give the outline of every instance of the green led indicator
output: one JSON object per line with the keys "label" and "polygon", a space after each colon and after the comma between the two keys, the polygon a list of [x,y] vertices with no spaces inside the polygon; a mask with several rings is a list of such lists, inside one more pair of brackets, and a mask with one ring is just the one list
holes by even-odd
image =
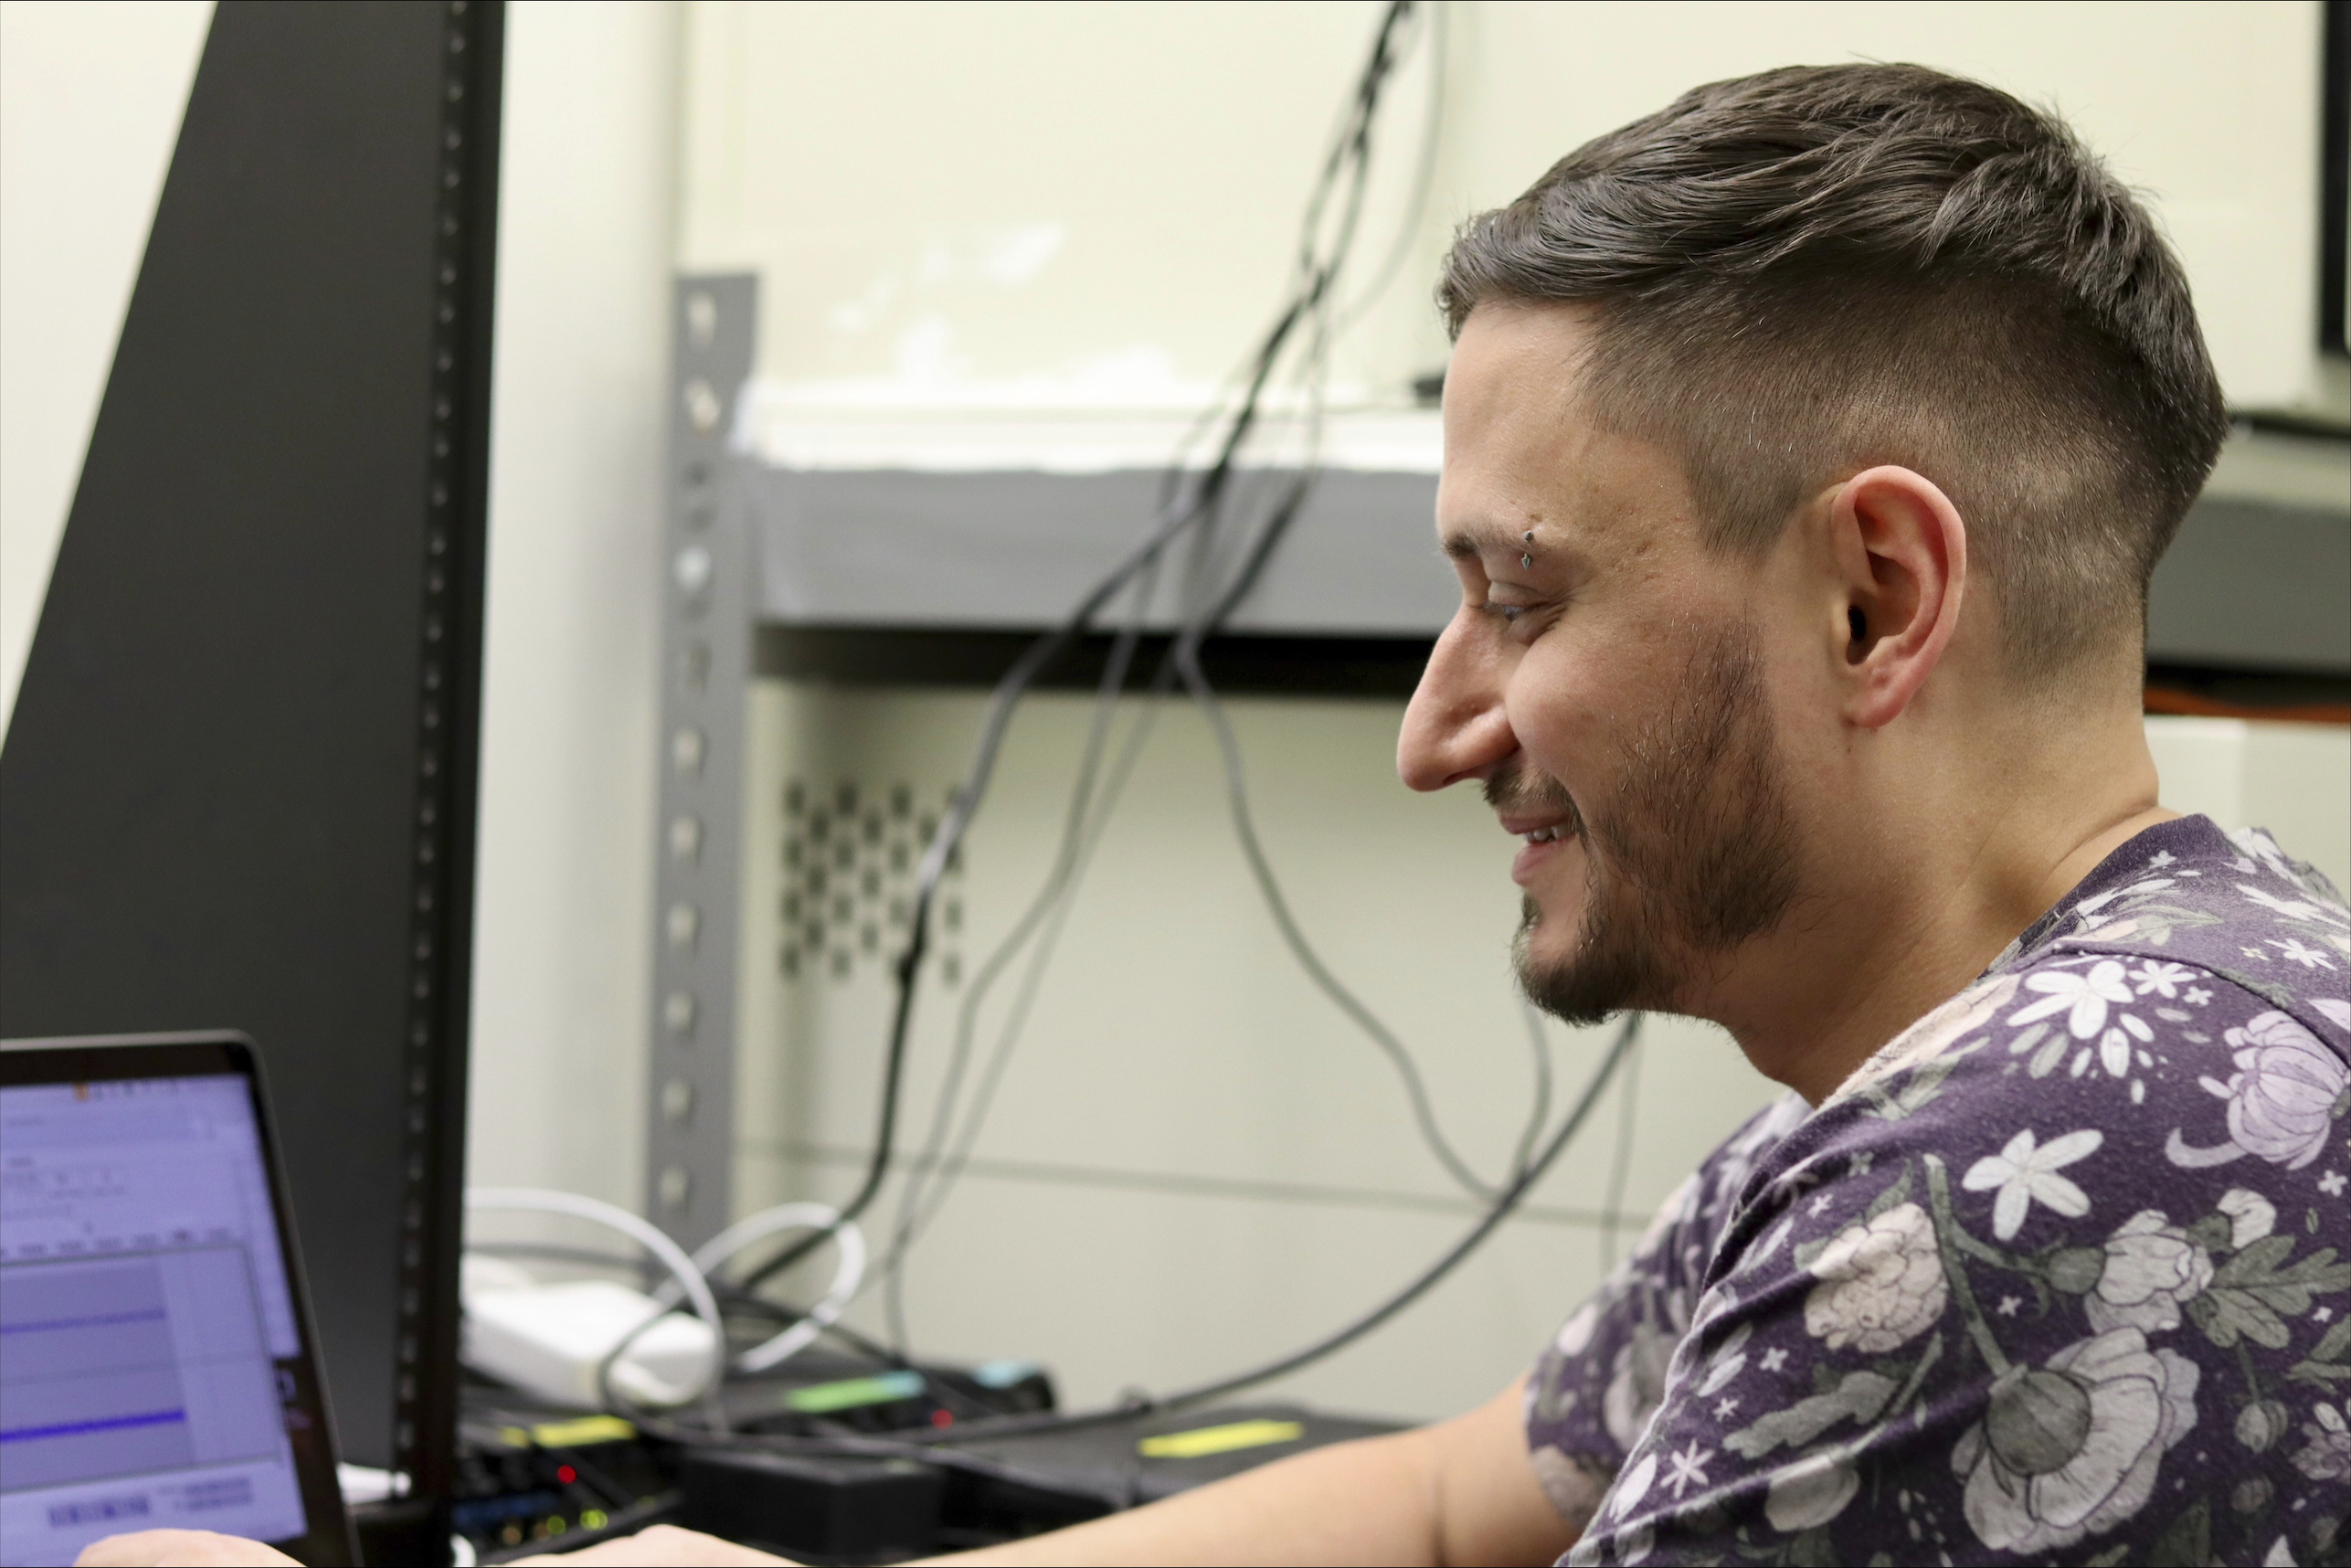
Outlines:
{"label": "green led indicator", "polygon": [[787,1407],[799,1414],[820,1414],[913,1398],[922,1393],[926,1384],[922,1375],[909,1370],[807,1386],[790,1391],[786,1396]]}

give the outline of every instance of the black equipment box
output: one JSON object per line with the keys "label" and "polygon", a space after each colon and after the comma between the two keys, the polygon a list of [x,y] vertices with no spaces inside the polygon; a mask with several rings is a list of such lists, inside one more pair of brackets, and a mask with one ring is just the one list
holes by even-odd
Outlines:
{"label": "black equipment box", "polygon": [[937,1546],[947,1471],[915,1460],[778,1453],[712,1446],[693,1448],[684,1455],[680,1476],[683,1501],[680,1522],[692,1529],[806,1562],[890,1562],[927,1554]]}
{"label": "black equipment box", "polygon": [[983,1424],[971,1434],[923,1445],[938,1458],[859,1457],[761,1451],[753,1446],[694,1448],[684,1455],[679,1478],[684,1525],[812,1563],[882,1563],[1022,1538],[1138,1506],[1311,1448],[1403,1429],[1397,1423],[1328,1415],[1287,1404],[1231,1407],[1191,1414],[1151,1414],[1022,1431],[1015,1421]]}

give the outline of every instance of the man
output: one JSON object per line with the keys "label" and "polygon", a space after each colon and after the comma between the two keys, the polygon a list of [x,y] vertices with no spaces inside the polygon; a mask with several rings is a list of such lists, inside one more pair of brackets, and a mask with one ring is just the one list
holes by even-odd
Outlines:
{"label": "man", "polygon": [[[1794,1091],[1711,1155],[1520,1386],[1451,1423],[1308,1454],[1130,1513],[958,1558],[966,1563],[1393,1563],[2344,1562],[2351,1502],[2350,917],[2335,891],[2270,842],[2162,810],[2139,713],[2145,584],[2226,434],[2221,401],[2178,267],[2141,207],[2057,123],[1991,89],[1910,66],[1788,69],[1708,87],[1570,155],[1513,205],[1467,226],[1438,291],[1454,334],[1438,530],[1465,591],[1404,720],[1399,768],[1414,789],[1479,784],[1520,849],[1521,983],[1563,1019],[1657,1008],[1720,1021],[1756,1066]],[[772,1562],[687,1531],[661,1531],[564,1561]]]}

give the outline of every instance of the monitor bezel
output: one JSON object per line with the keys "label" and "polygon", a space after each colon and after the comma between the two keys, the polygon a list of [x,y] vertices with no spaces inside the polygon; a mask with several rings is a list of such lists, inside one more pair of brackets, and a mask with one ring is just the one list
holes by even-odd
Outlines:
{"label": "monitor bezel", "polygon": [[340,1492],[331,1408],[301,1254],[274,1131],[259,1050],[250,1038],[234,1030],[0,1041],[0,1088],[156,1078],[238,1075],[244,1079],[253,1111],[300,1345],[296,1403],[316,1440],[306,1443],[302,1432],[289,1433],[308,1531],[304,1535],[268,1543],[313,1568],[339,1568],[359,1563],[355,1536]]}

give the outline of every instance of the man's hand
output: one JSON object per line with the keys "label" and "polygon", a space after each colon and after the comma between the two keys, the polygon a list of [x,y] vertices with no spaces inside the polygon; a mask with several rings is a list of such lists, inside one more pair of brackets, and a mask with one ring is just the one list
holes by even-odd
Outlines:
{"label": "man's hand", "polygon": [[86,1547],[76,1560],[76,1568],[270,1568],[281,1564],[299,1568],[296,1560],[258,1542],[204,1531],[160,1529],[107,1537]]}
{"label": "man's hand", "polygon": [[751,1568],[755,1565],[789,1564],[789,1560],[726,1542],[713,1536],[669,1525],[656,1525],[636,1534],[607,1541],[571,1553],[537,1555],[520,1560],[521,1563],[566,1568],[575,1564],[613,1563],[634,1568]]}

